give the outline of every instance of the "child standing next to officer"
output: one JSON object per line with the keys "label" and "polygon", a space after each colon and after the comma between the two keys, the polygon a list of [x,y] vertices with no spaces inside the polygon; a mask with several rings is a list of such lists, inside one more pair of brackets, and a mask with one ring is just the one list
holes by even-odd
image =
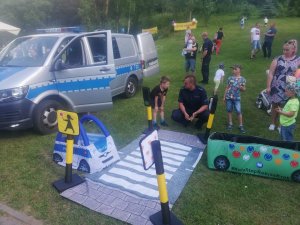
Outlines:
{"label": "child standing next to officer", "polygon": [[162,76],[160,80],[160,84],[154,87],[151,92],[150,95],[150,101],[153,112],[153,117],[152,121],[154,129],[158,129],[160,127],[157,125],[157,121],[156,119],[158,111],[160,114],[160,125],[164,126],[168,126],[168,125],[165,120],[164,115],[164,108],[166,97],[170,83],[170,81],[169,77],[166,76]]}
{"label": "child standing next to officer", "polygon": [[233,75],[228,78],[227,81],[227,86],[225,90],[224,97],[223,99],[226,104],[226,108],[228,115],[228,123],[227,130],[231,131],[233,127],[232,117],[232,113],[233,109],[236,111],[238,118],[239,125],[239,129],[241,133],[245,133],[245,130],[243,125],[243,121],[241,107],[241,99],[240,92],[246,90],[246,80],[245,78],[241,76],[241,66],[236,64],[231,67],[233,71]]}
{"label": "child standing next to officer", "polygon": [[297,97],[297,91],[299,90],[299,86],[294,82],[290,83],[287,83],[285,90],[285,94],[289,99],[283,108],[278,107],[276,110],[279,114],[279,119],[281,127],[280,131],[281,139],[285,141],[293,141],[294,129],[295,131],[296,123],[296,119],[299,109],[299,101]]}

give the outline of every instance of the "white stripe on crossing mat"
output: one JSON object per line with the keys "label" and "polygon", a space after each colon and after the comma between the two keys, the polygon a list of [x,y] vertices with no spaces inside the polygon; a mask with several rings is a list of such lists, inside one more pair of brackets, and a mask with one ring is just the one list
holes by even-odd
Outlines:
{"label": "white stripe on crossing mat", "polygon": [[176,149],[170,147],[162,146],[162,151],[164,152],[168,152],[173,154],[185,156],[189,154],[189,152]]}
{"label": "white stripe on crossing mat", "polygon": [[[148,170],[144,170],[142,166],[137,165],[128,163],[128,162],[123,161],[119,161],[116,165],[116,166],[120,165],[137,171],[140,172],[142,172],[149,175],[154,175],[154,176],[156,175],[156,171],[155,171],[154,167],[153,167]],[[165,173],[166,179],[171,179],[172,175],[168,173]],[[164,166],[165,168],[166,170],[166,166]]]}
{"label": "white stripe on crossing mat", "polygon": [[120,186],[124,187],[124,188],[129,190],[138,192],[144,195],[146,195],[152,197],[158,197],[159,194],[157,190],[154,190],[150,188],[148,188],[139,184],[135,184],[131,183],[126,180],[119,178],[118,178],[104,174],[98,179],[104,181]]}
{"label": "white stripe on crossing mat", "polygon": [[[170,158],[170,160],[173,160],[180,161],[180,162],[184,160],[185,158],[185,157],[173,155],[169,153],[163,152],[162,151],[163,160],[165,156],[166,157]],[[136,151],[134,151],[129,155],[141,156],[141,153]]]}
{"label": "white stripe on crossing mat", "polygon": [[133,180],[138,180],[136,181],[147,183],[152,185],[156,185],[157,184],[157,180],[155,176],[153,177],[155,178],[151,178],[148,176],[146,176],[135,173],[131,171],[126,170],[118,168],[113,168],[109,170],[109,173],[112,173],[120,176],[129,178]]}
{"label": "white stripe on crossing mat", "polygon": [[160,141],[162,145],[164,145],[176,148],[181,150],[190,151],[192,148],[181,144],[168,142],[164,141]]}

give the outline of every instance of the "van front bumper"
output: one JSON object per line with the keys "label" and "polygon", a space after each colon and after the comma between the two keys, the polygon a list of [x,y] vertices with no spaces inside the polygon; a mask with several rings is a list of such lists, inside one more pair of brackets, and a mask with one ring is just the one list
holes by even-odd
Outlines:
{"label": "van front bumper", "polygon": [[24,129],[29,128],[33,126],[32,118],[32,114],[34,106],[33,102],[27,99],[23,99],[17,101],[0,103],[0,130],[13,130]]}

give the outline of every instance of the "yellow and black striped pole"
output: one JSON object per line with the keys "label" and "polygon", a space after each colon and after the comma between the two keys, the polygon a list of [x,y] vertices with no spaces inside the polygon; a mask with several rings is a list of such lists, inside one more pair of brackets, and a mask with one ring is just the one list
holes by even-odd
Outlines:
{"label": "yellow and black striped pole", "polygon": [[143,87],[143,93],[144,105],[146,106],[147,110],[148,129],[145,130],[144,133],[148,133],[152,131],[153,130],[152,117],[152,110],[150,102],[150,88],[146,87]]}
{"label": "yellow and black striped pole", "polygon": [[158,212],[150,216],[150,221],[155,225],[180,225],[183,223],[170,211],[169,206],[168,194],[167,189],[165,176],[164,171],[163,161],[162,157],[160,141],[156,140],[151,142],[151,144],[153,155],[155,166],[157,178],[158,187],[159,191],[159,195],[161,206],[161,212]]}
{"label": "yellow and black striped pole", "polygon": [[214,116],[216,109],[218,100],[218,96],[216,95],[214,95],[210,100],[209,109],[210,112],[207,124],[206,130],[204,135],[199,134],[198,136],[201,141],[203,144],[207,144],[207,142],[210,132],[211,129],[213,124]]}
{"label": "yellow and black striped pole", "polygon": [[74,137],[73,135],[69,135],[68,133],[67,137],[66,146],[66,161],[65,178],[65,182],[67,183],[71,183],[72,181],[72,169],[73,155]]}
{"label": "yellow and black striped pole", "polygon": [[65,157],[66,165],[65,174],[65,178],[57,181],[53,182],[53,186],[60,192],[62,192],[68,189],[84,182],[84,180],[80,176],[76,174],[72,174],[73,151],[74,145],[74,136],[80,135],[79,134],[79,127],[78,116],[77,114],[73,112],[69,112],[61,110],[57,110],[58,131],[62,133],[67,135],[66,142],[66,153]]}

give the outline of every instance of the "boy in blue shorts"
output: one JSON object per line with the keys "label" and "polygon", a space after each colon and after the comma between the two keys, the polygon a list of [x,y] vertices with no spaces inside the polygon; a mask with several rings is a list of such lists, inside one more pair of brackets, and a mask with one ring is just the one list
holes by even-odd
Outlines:
{"label": "boy in blue shorts", "polygon": [[241,99],[240,92],[246,90],[246,80],[245,78],[241,76],[241,66],[236,64],[231,67],[233,71],[233,75],[231,76],[227,79],[227,86],[225,90],[224,97],[223,99],[226,104],[226,108],[228,115],[228,123],[227,130],[231,131],[233,127],[232,117],[232,113],[233,109],[236,111],[238,118],[239,125],[239,129],[241,133],[245,133],[245,130],[243,125],[243,121],[241,109]]}

